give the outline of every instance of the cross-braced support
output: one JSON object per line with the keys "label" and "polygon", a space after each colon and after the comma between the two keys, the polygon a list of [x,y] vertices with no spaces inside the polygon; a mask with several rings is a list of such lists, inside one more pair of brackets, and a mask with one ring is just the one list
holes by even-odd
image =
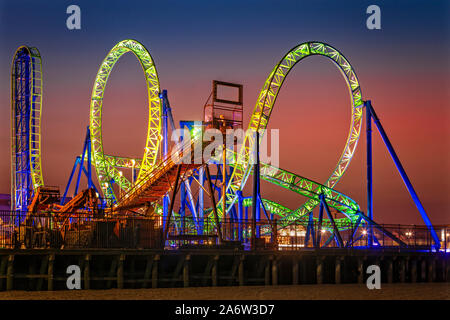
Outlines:
{"label": "cross-braced support", "polygon": [[[88,125],[83,148],[82,156],[77,156],[71,173],[62,198],[61,199],[60,204],[63,205],[65,204],[67,195],[69,189],[74,175],[78,168],[76,184],[74,192],[74,198],[78,193],[78,191],[82,172],[84,173],[87,179],[88,189],[94,188],[98,195],[98,191],[92,181],[91,164],[91,142],[89,126]],[[86,167],[84,166],[85,158],[87,158],[87,162]]]}
{"label": "cross-braced support", "polygon": [[[371,132],[371,120],[373,119],[374,122],[390,155],[394,162],[398,171],[402,178],[404,183],[424,221],[433,239],[435,244],[434,246],[437,251],[440,247],[440,241],[427,214],[412,185],[390,141],[384,129],[371,104],[370,99],[364,103],[366,108],[367,122],[366,120],[367,128],[367,175],[368,197],[368,215],[367,219],[373,220],[373,206],[372,183],[372,155]],[[371,246],[372,242],[369,243]]]}

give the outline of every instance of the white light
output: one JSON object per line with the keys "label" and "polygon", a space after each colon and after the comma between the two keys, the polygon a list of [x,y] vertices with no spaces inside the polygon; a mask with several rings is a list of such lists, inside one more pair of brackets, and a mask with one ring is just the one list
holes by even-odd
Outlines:
{"label": "white light", "polygon": [[362,234],[365,235],[367,234],[367,231],[365,230],[363,230]]}
{"label": "white light", "polygon": [[325,229],[321,229],[321,232],[322,234],[326,232],[326,230]]}

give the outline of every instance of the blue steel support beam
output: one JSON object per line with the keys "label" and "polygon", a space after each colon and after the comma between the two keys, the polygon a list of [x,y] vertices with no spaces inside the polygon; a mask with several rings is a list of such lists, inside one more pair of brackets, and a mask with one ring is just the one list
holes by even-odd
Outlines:
{"label": "blue steel support beam", "polygon": [[[81,177],[82,169],[84,164],[84,160],[86,155],[86,153],[88,150],[88,143],[90,143],[90,140],[89,127],[87,127],[87,131],[83,147],[83,150],[80,164],[78,172],[76,186],[74,192],[74,197],[78,192],[78,190]],[[88,183],[89,185],[89,180]]]}
{"label": "blue steel support beam", "polygon": [[316,247],[316,243],[314,227],[313,214],[311,211],[308,216],[308,222],[306,235],[305,240],[305,247],[307,247],[309,243],[309,239],[312,238],[313,242],[313,247]]}
{"label": "blue steel support beam", "polygon": [[358,215],[368,223],[368,225],[371,225],[378,229],[378,230],[382,232],[402,246],[407,246],[406,244],[391,233],[366,216],[363,212],[357,211],[356,214]]}
{"label": "blue steel support beam", "polygon": [[257,223],[260,219],[260,206],[258,205],[259,177],[259,133],[257,130],[255,133],[255,143],[254,147],[255,149],[255,153],[254,158],[256,163],[253,166],[253,188],[252,209],[252,238],[259,237],[259,231],[257,227]]}
{"label": "blue steel support beam", "polygon": [[316,247],[316,235],[314,227],[313,211],[309,215],[309,221],[311,233],[312,238],[313,242],[313,246]]}
{"label": "blue steel support beam", "polygon": [[322,247],[327,247],[335,237],[335,234],[334,231],[326,241]]}
{"label": "blue steel support beam", "polygon": [[[83,167],[82,169],[86,177],[89,177],[89,172]],[[94,189],[97,194],[101,194],[98,192],[98,190],[95,185],[95,184],[92,183],[92,184],[91,188],[95,188]],[[92,179],[91,180],[92,182]]]}
{"label": "blue steel support beam", "polygon": [[352,242],[355,242],[354,238],[356,234],[360,224],[362,220],[362,218],[363,217],[359,216],[355,224],[355,226],[353,230],[351,238],[347,241],[346,247],[348,247],[354,243]]}
{"label": "blue steel support beam", "polygon": [[[163,91],[159,96],[162,101],[162,105],[163,113],[162,111],[163,125],[163,147],[163,158],[167,157],[168,151],[168,117],[167,94],[167,90],[163,90]],[[169,207],[169,196],[170,195],[166,194],[163,199],[163,229],[165,230],[166,229],[166,225],[165,225],[167,220]],[[132,174],[135,175],[134,168]],[[135,181],[135,179],[132,180]]]}
{"label": "blue steel support beam", "polygon": [[[13,210],[22,212],[23,216],[34,194],[34,186],[32,185],[31,170],[30,130],[31,104],[30,96],[32,91],[30,78],[31,58],[25,51],[16,53],[18,55],[14,60],[14,79],[11,80],[15,82],[14,89],[14,120],[15,148],[14,152],[15,156],[14,172],[13,172],[15,184],[12,188],[11,197],[14,197],[13,202]],[[16,224],[21,220],[20,213],[18,213],[18,221],[16,217]]]}
{"label": "blue steel support beam", "polygon": [[92,181],[91,161],[91,143],[90,130],[88,125],[87,130],[87,155],[88,159],[87,168],[88,188],[90,188],[95,187]]}
{"label": "blue steel support beam", "polygon": [[384,129],[371,104],[371,100],[365,101],[365,106],[370,112],[376,126],[381,136],[383,141],[387,148],[403,180],[403,181],[407,188],[428,229],[435,243],[434,248],[439,251],[440,245],[440,241],[427,214],[414,189],[399,159]]}
{"label": "blue steel support beam", "polygon": [[325,200],[325,198],[323,194],[321,194],[320,197],[320,201],[322,202],[329,219],[332,225],[334,230],[334,234],[337,239],[338,245],[339,247],[343,247],[344,246],[343,241],[340,234],[338,229],[333,218],[329,208]]}
{"label": "blue steel support beam", "polygon": [[317,238],[316,243],[317,247],[320,247],[321,239],[322,230],[323,212],[324,209],[323,204],[324,203],[320,202],[319,212],[318,223],[317,234]]}
{"label": "blue steel support beam", "polygon": [[[370,108],[366,108],[366,146],[367,152],[366,156],[367,168],[367,214],[370,219],[373,220],[373,181],[372,176],[373,178],[372,172],[373,174],[372,165],[372,118]],[[373,245],[373,227],[369,225],[368,232],[368,245],[371,246]]]}
{"label": "blue steel support beam", "polygon": [[199,203],[198,209],[198,213],[200,221],[200,234],[202,234],[204,226],[204,220],[203,222],[204,216],[204,188],[203,190],[205,180],[204,177],[204,168],[200,166],[198,181],[200,182],[201,186],[199,187],[198,200],[198,205]]}
{"label": "blue steel support beam", "polygon": [[76,172],[77,167],[79,164],[81,160],[82,159],[78,156],[77,156],[72,170],[67,184],[63,196],[60,201],[60,205],[64,205],[64,204],[68,191],[69,188],[75,172]]}
{"label": "blue steel support beam", "polygon": [[244,216],[243,207],[243,198],[242,191],[240,190],[237,191],[238,201],[238,218],[240,222],[239,225],[239,240],[242,241],[243,239],[243,220]]}
{"label": "blue steel support beam", "polygon": [[[98,192],[95,186],[92,181],[91,160],[91,143],[89,126],[88,125],[84,143],[83,148],[82,157],[77,156],[72,170],[67,184],[62,198],[61,199],[60,203],[62,206],[65,202],[67,195],[69,189],[74,175],[78,166],[78,173],[74,193],[74,197],[78,193],[79,185],[81,177],[81,173],[83,172],[87,178],[88,184],[88,188],[94,188],[98,194]],[[84,167],[84,159],[87,155],[87,171]]]}

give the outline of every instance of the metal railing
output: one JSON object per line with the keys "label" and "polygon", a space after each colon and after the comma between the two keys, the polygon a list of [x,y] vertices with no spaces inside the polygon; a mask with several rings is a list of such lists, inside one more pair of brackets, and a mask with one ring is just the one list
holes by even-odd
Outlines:
{"label": "metal railing", "polygon": [[[302,250],[324,248],[404,248],[431,251],[434,242],[426,226],[384,224],[377,229],[366,224],[358,226],[350,223],[335,226],[339,231],[339,236],[329,224],[318,225],[317,221],[310,224],[300,221],[281,229],[276,221],[257,221],[254,235],[252,231],[253,220],[243,220],[221,219],[220,226],[223,240],[220,244],[215,219],[209,217],[198,219],[191,217],[176,217],[170,221],[167,239],[163,240],[163,230],[167,223],[162,217],[126,216],[110,215],[101,210],[97,213],[72,213],[61,215],[52,212],[35,214],[27,214],[23,212],[0,211],[0,249],[41,249],[46,248],[69,249],[81,248],[124,249],[177,249],[187,247],[199,248],[236,247],[249,250],[261,249],[282,250]],[[441,241],[441,251],[450,252],[450,226],[435,226]],[[373,232],[373,245],[371,246],[369,235]]]}

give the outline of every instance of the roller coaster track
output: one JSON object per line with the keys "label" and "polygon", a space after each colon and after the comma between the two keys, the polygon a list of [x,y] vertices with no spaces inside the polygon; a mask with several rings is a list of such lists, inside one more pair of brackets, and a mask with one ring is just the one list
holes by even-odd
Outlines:
{"label": "roller coaster track", "polygon": [[[159,100],[159,81],[153,60],[145,47],[135,40],[125,40],[118,43],[109,53],[99,69],[92,92],[90,125],[93,144],[93,157],[99,183],[105,196],[116,200],[111,183],[116,182],[126,193],[117,204],[119,208],[153,202],[159,199],[170,190],[175,168],[174,163],[168,158],[155,163],[161,137],[161,104]],[[273,69],[263,86],[251,118],[247,132],[258,131],[263,134],[266,129],[280,89],[291,69],[305,57],[317,55],[329,58],[339,69],[346,80],[351,98],[351,125],[344,149],[335,168],[325,183],[321,184],[284,170],[263,163],[260,174],[263,179],[309,198],[305,204],[295,210],[284,210],[283,219],[287,222],[301,219],[319,204],[319,196],[323,194],[329,206],[343,213],[351,220],[355,219],[355,212],[359,211],[358,205],[352,199],[332,189],[348,167],[356,148],[361,129],[363,104],[360,87],[356,75],[347,59],[333,47],[320,42],[306,42],[295,47],[288,52]],[[128,51],[134,53],[143,67],[146,79],[149,101],[149,121],[146,147],[142,161],[128,158],[105,155],[103,151],[101,121],[103,93],[110,73],[117,60]],[[251,171],[249,164],[250,155],[254,146],[253,134],[246,134],[242,149],[235,156],[237,160],[226,193],[227,212],[236,200],[236,191],[243,189]],[[129,167],[140,168],[138,180],[134,186],[123,176],[119,174],[118,167]],[[218,214],[223,216],[222,201],[218,200]],[[192,171],[189,166],[183,169],[184,174]]]}
{"label": "roller coaster track", "polygon": [[159,96],[160,88],[159,81],[155,65],[151,56],[147,49],[140,42],[133,40],[124,40],[114,46],[103,61],[98,71],[93,88],[92,92],[90,108],[90,124],[92,147],[92,156],[97,175],[98,181],[105,197],[109,199],[113,202],[117,202],[112,186],[114,181],[122,190],[129,191],[131,187],[131,182],[120,174],[119,170],[107,161],[103,150],[102,123],[103,97],[106,84],[112,69],[118,60],[127,52],[132,52],[136,57],[140,63],[144,72],[147,87],[149,116],[147,134],[146,144],[137,182],[141,181],[143,177],[153,170],[153,166],[155,165],[161,138],[161,104]]}
{"label": "roller coaster track", "polygon": [[[251,168],[249,161],[254,145],[254,135],[250,132],[259,131],[262,135],[266,129],[278,95],[279,91],[283,84],[286,77],[295,65],[306,57],[317,55],[323,56],[330,59],[338,67],[345,79],[348,87],[351,98],[351,124],[346,143],[344,149],[336,166],[324,185],[331,189],[335,186],[345,172],[354,154],[360,134],[362,122],[362,109],[363,103],[360,86],[355,72],[346,58],[338,51],[334,48],[326,44],[318,42],[306,42],[295,47],[288,52],[273,69],[266,81],[261,91],[252,115],[250,121],[246,136],[242,147],[237,156],[238,165],[234,169],[228,185],[226,194],[227,212],[235,202],[237,198],[236,191],[243,189],[250,173]],[[319,203],[314,199],[310,199],[301,207],[293,211],[291,215],[294,219],[300,217],[299,215],[311,209]]]}
{"label": "roller coaster track", "polygon": [[[301,176],[265,163],[261,163],[260,176],[262,179],[315,201],[314,206],[320,203],[320,195],[323,194],[329,207],[333,208],[340,212],[344,213],[352,223],[359,217],[355,214],[360,211],[359,205],[353,200],[347,196],[331,188]],[[120,199],[120,205],[119,209],[143,204],[147,202],[154,202],[158,200],[168,192],[174,184],[176,166],[171,156],[160,162],[150,174]],[[264,204],[269,211],[281,217],[285,224],[303,219],[306,215],[310,213],[313,207],[303,206],[295,212],[271,200],[263,199]],[[140,159],[133,159],[122,157],[118,157],[108,156],[108,160],[117,166],[125,167],[129,167],[133,160],[137,168],[141,163]],[[188,170],[197,168],[201,165],[184,165],[183,174],[185,178],[190,176]],[[345,219],[337,219],[338,225],[343,224],[349,220]],[[243,206],[251,206],[251,201],[246,199]],[[181,153],[180,149],[171,152]],[[183,155],[177,155],[178,158]]]}
{"label": "roller coaster track", "polygon": [[38,49],[33,47],[21,46],[16,51],[12,62],[11,75],[11,128],[12,132],[11,137],[11,166],[11,194],[12,198],[11,205],[11,210],[23,211],[27,211],[27,207],[31,200],[36,189],[44,185],[41,163],[41,125],[42,103],[42,93],[43,81],[42,74],[41,57]]}
{"label": "roller coaster track", "polygon": [[[156,201],[170,190],[175,166],[170,157],[156,163],[161,137],[161,102],[159,96],[160,88],[156,67],[150,54],[144,46],[135,40],[124,40],[114,46],[103,61],[98,71],[92,92],[90,110],[90,125],[92,144],[92,156],[99,184],[105,197],[117,202],[111,183],[116,183],[125,193],[118,203],[119,209]],[[341,53],[329,45],[318,42],[306,42],[295,47],[286,54],[274,68],[265,82],[250,120],[248,132],[257,130],[263,134],[266,129],[280,89],[286,77],[292,68],[305,57],[316,55],[327,57],[336,64],[346,80],[351,98],[351,124],[345,147],[335,168],[326,182],[321,184],[284,170],[265,164],[261,165],[261,175],[263,179],[309,198],[305,204],[295,210],[290,210],[272,202],[265,202],[273,210],[277,209],[284,220],[288,222],[301,219],[319,203],[319,196],[323,194],[329,206],[343,213],[352,221],[359,208],[354,200],[332,189],[347,169],[355,150],[361,130],[362,114],[362,101],[360,87],[355,73],[349,63]],[[149,118],[146,144],[142,160],[105,155],[103,148],[102,125],[103,95],[109,75],[116,62],[127,52],[131,52],[136,56],[144,71],[147,86]],[[18,56],[20,52],[25,51],[30,59],[30,80],[28,87],[31,91],[29,144],[30,156],[30,176],[36,189],[43,184],[40,155],[40,124],[42,89],[41,65],[39,52],[34,48],[20,47],[17,52],[13,61],[12,80],[14,93],[21,78],[17,76]],[[243,147],[235,156],[237,160],[226,192],[227,210],[236,202],[236,191],[243,189],[251,171],[249,164],[250,155],[254,146],[253,136],[249,133],[245,138]],[[134,186],[119,172],[118,167],[132,167],[140,169],[138,178]],[[18,124],[13,126],[13,160],[18,157],[16,140]],[[188,176],[196,166],[187,166],[183,169],[183,175]],[[13,94],[13,116],[17,110],[18,96]],[[23,188],[13,184],[14,194]],[[223,209],[218,205],[219,215],[223,215]],[[13,179],[17,170],[13,168]],[[17,166],[17,161],[13,161],[13,165]]]}

